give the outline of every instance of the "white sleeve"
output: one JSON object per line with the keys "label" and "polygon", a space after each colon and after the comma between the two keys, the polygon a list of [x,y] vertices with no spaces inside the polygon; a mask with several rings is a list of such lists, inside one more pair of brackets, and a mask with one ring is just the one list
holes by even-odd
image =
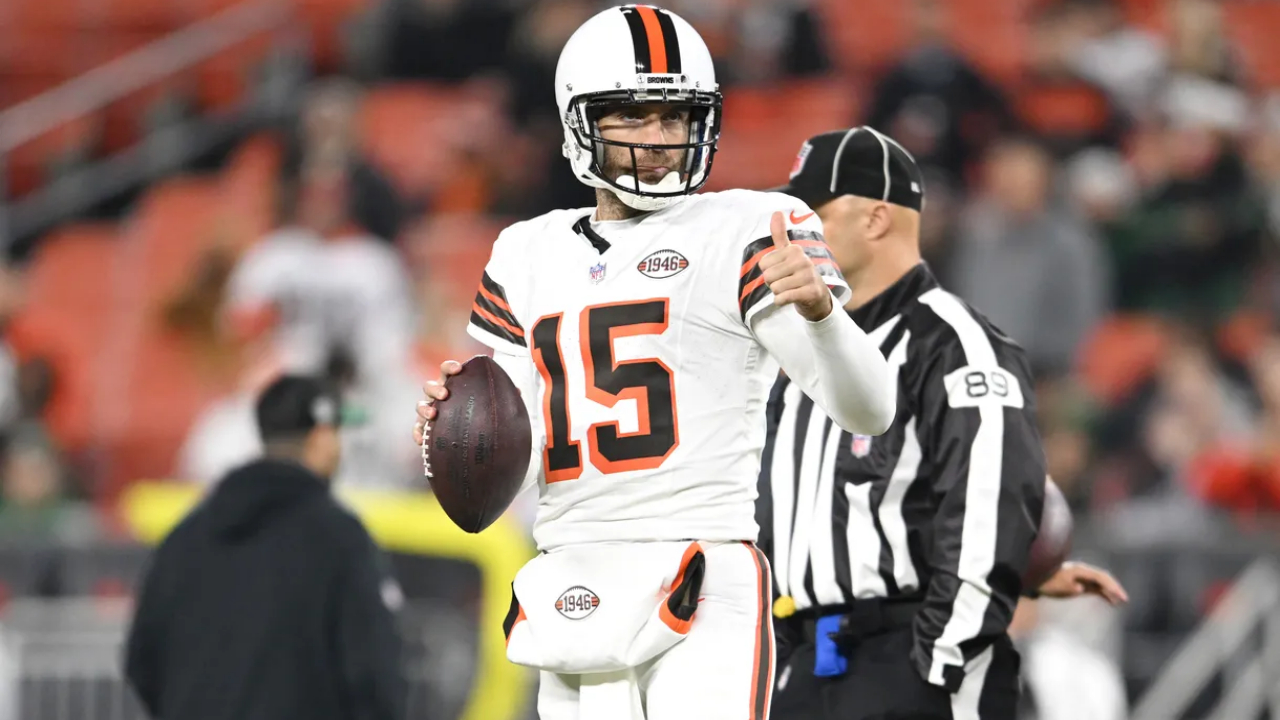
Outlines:
{"label": "white sleeve", "polygon": [[537,371],[529,355],[499,350],[494,350],[493,359],[508,375],[519,390],[524,400],[531,424],[531,456],[527,473],[520,490],[521,494],[530,487],[538,485],[543,476],[542,459],[545,442],[545,437],[538,407],[538,384]]}
{"label": "white sleeve", "polygon": [[759,313],[751,327],[759,343],[776,359],[783,370],[841,428],[855,434],[880,435],[890,427],[896,412],[897,391],[890,368],[877,345],[849,316],[838,303],[833,303],[832,313],[819,322],[810,322],[789,306],[775,306]]}

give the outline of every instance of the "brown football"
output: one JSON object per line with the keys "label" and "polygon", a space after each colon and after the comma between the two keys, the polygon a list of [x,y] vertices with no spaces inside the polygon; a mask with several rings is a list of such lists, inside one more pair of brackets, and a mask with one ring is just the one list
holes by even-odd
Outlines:
{"label": "brown football", "polygon": [[437,416],[426,429],[422,449],[424,466],[429,483],[442,508],[454,523],[469,533],[480,533],[505,512],[518,492],[528,468],[532,444],[530,421],[519,391],[506,373],[488,356],[478,355],[465,362],[460,373],[444,380],[448,395],[445,400],[436,402]]}
{"label": "brown football", "polygon": [[1036,589],[1053,576],[1066,560],[1071,550],[1073,534],[1073,517],[1069,505],[1058,486],[1050,478],[1046,478],[1045,499],[1038,534],[1030,550],[1027,569],[1023,576],[1024,589],[1031,590]]}

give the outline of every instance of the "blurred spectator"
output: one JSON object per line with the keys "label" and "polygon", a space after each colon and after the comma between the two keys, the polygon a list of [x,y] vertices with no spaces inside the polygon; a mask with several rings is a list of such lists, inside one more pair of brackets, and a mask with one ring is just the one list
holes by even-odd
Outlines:
{"label": "blurred spectator", "polygon": [[597,8],[587,0],[544,0],[531,4],[519,18],[507,49],[505,73],[510,85],[508,110],[522,134],[502,143],[501,155],[493,164],[499,181],[493,211],[520,217],[531,216],[557,208],[584,207],[594,204],[594,192],[576,179],[561,152],[564,136],[554,93],[554,77],[559,54],[570,36]]}
{"label": "blurred spectator", "polygon": [[530,4],[517,21],[505,54],[506,64],[504,70],[511,87],[509,112],[521,127],[544,121],[553,122],[555,134],[558,138],[561,134],[555,95],[555,73],[559,54],[572,33],[595,12],[595,6],[587,0],[543,0]]}
{"label": "blurred spectator", "polygon": [[1230,139],[1204,126],[1144,127],[1131,142],[1131,155],[1136,177],[1141,188],[1141,198],[1133,210],[1105,226],[1116,274],[1115,291],[1118,309],[1182,313],[1195,312],[1220,318],[1237,308],[1244,297],[1261,249],[1262,234],[1266,226],[1265,210],[1257,193],[1249,185],[1245,168]]}
{"label": "blurred spectator", "polygon": [[39,422],[50,432],[58,445],[65,449],[82,449],[89,434],[83,420],[85,386],[77,382],[59,338],[59,329],[27,311],[27,280],[25,267],[0,262],[0,438],[17,422]]}
{"label": "blurred spectator", "polygon": [[1078,218],[1049,199],[1052,168],[1049,156],[1035,142],[1014,138],[1001,141],[992,148],[987,158],[983,194],[968,210],[961,224],[953,261],[953,282],[957,293],[1025,348],[1037,375],[1053,375],[1068,371],[1081,340],[1107,309],[1108,268],[1095,236]]}
{"label": "blurred spectator", "polygon": [[256,350],[251,346],[244,349],[245,371],[232,392],[214,401],[200,411],[188,432],[179,453],[174,475],[178,480],[205,485],[211,484],[232,470],[258,457],[262,453],[261,439],[254,421],[254,404],[260,394],[281,372],[271,354]]}
{"label": "blurred spectator", "polygon": [[405,212],[401,198],[388,180],[362,157],[356,145],[356,121],[362,95],[359,87],[347,80],[325,80],[311,88],[299,116],[297,126],[289,137],[282,172],[284,188],[307,188],[306,176],[316,167],[335,167],[335,181],[342,185],[342,192],[329,198],[350,222],[378,238],[392,242],[398,237]]}
{"label": "blurred spectator", "polygon": [[1069,4],[1073,30],[1077,33],[1067,52],[1067,62],[1076,74],[1106,90],[1116,104],[1131,117],[1139,120],[1148,119],[1165,76],[1166,54],[1161,38],[1148,30],[1125,23],[1121,5],[1111,0],[1072,0]]}
{"label": "blurred spectator", "polygon": [[1280,513],[1280,334],[1273,333],[1250,361],[1249,372],[1260,401],[1260,414],[1252,438],[1230,437],[1210,446],[1194,458],[1187,472],[1194,492],[1208,503],[1235,511],[1243,518],[1251,519],[1262,513]]}
{"label": "blurred spectator", "polygon": [[[1195,480],[1187,475],[1193,461],[1204,451],[1218,446],[1239,447],[1249,442],[1256,415],[1246,388],[1227,375],[1214,352],[1209,328],[1186,323],[1171,324],[1170,341],[1154,376],[1134,393],[1133,397],[1109,415],[1097,435],[1100,452],[1105,454],[1120,453],[1122,470],[1111,476],[1110,481],[1124,483],[1124,496],[1188,496],[1196,489]],[[1107,494],[1115,497],[1118,489],[1108,487]]]}
{"label": "blurred spectator", "polygon": [[330,357],[326,376],[343,395],[343,423],[340,432],[342,458],[333,481],[340,486],[408,490],[423,490],[427,487],[424,480],[420,450],[403,438],[403,399],[421,391],[418,375],[406,369],[377,383],[359,382],[360,374],[350,354],[339,348]]}
{"label": "blurred spectator", "polygon": [[1104,148],[1091,148],[1072,157],[1063,167],[1066,190],[1073,205],[1087,220],[1102,228],[1115,222],[1129,211],[1137,198],[1138,185],[1133,173],[1120,153]]}
{"label": "blurred spectator", "polygon": [[1072,64],[1073,53],[1087,26],[1087,16],[1081,14],[1073,4],[1050,6],[1032,24],[1025,75],[1013,90],[1015,111],[1024,128],[1041,139],[1057,158],[1063,158],[1092,145],[1119,146],[1123,118],[1104,89],[1074,71]]}
{"label": "blurred spectator", "polygon": [[717,77],[722,86],[770,82],[790,77],[812,76],[826,72],[830,66],[826,43],[810,0],[675,0],[666,5],[697,28],[707,42],[717,66]]}
{"label": "blurred spectator", "polygon": [[500,49],[507,46],[513,23],[509,3],[498,0],[381,0],[352,27],[348,64],[356,75],[364,79],[459,81],[498,67],[503,59]]}
{"label": "blurred spectator", "polygon": [[[327,355],[324,378],[343,395],[343,417],[339,433],[342,455],[334,476],[334,483],[341,486],[413,489],[421,476],[420,452],[395,431],[402,419],[400,411],[404,397],[420,390],[415,373],[406,371],[374,383],[362,382],[351,354],[341,348],[335,348]],[[211,484],[231,471],[261,455],[263,447],[253,415],[256,398],[281,372],[268,356],[255,356],[248,350],[246,371],[236,391],[216,401],[203,410],[189,432],[179,456],[178,479],[201,484]]]}
{"label": "blurred spectator", "polygon": [[351,345],[366,380],[374,380],[390,368],[402,368],[411,356],[414,316],[410,286],[401,259],[393,248],[351,227],[342,200],[346,187],[339,167],[319,163],[305,169],[291,222],[262,240],[242,257],[230,281],[226,309],[240,339],[270,333],[279,351],[281,367],[288,371],[315,373],[322,370],[330,347],[338,342]]}
{"label": "blurred spectator", "polygon": [[24,422],[11,430],[5,442],[1,462],[3,499],[0,505],[0,538],[25,541],[52,541],[71,542],[95,536],[100,529],[95,513],[89,509],[71,502],[67,472],[51,437],[36,423]]}
{"label": "blurred spectator", "polygon": [[1171,45],[1169,55],[1170,70],[1176,75],[1197,76],[1204,79],[1235,85],[1240,84],[1241,76],[1226,32],[1222,4],[1213,0],[1170,0],[1166,5],[1171,35]]}
{"label": "blurred spectator", "polygon": [[1248,159],[1253,181],[1257,184],[1267,209],[1270,235],[1273,242],[1280,238],[1280,93],[1273,93],[1262,103],[1250,138]]}
{"label": "blurred spectator", "polygon": [[866,124],[882,130],[899,141],[916,159],[924,171],[931,196],[940,186],[963,187],[966,181],[966,169],[999,132],[1010,128],[1012,120],[1002,92],[950,45],[946,35],[951,19],[943,0],[913,0],[912,7],[913,41],[907,55],[881,77],[876,86]]}

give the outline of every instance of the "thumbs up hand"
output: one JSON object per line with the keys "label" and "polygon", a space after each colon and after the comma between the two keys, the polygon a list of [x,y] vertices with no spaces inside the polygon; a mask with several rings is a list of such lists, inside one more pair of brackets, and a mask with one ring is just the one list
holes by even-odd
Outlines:
{"label": "thumbs up hand", "polygon": [[815,266],[802,247],[791,242],[786,230],[783,212],[775,212],[771,219],[771,233],[775,248],[760,259],[759,264],[765,282],[773,293],[775,305],[779,306],[793,304],[801,315],[811,322],[816,322],[827,317],[833,310],[832,294],[822,279]]}

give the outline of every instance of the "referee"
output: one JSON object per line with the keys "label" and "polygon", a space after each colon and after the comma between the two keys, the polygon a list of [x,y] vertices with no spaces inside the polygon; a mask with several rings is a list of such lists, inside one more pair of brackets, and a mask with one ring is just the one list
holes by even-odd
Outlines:
{"label": "referee", "polygon": [[[1044,502],[1046,471],[1034,406],[1032,375],[1024,351],[980,314],[940,287],[920,256],[918,237],[924,194],[922,174],[911,155],[895,141],[868,126],[814,136],[802,145],[784,192],[804,200],[822,219],[828,244],[853,292],[845,309],[878,343],[897,374],[898,410],[893,426],[879,437],[843,433],[795,384],[781,377],[771,395],[758,510],[762,545],[772,561],[779,663],[773,706],[774,720],[853,720],[883,718],[1013,720],[1019,709],[1019,656],[1006,632],[1022,591],[1021,582]],[[1071,563],[1047,584],[1058,597],[1094,592],[1109,597],[1118,587],[1106,572]]]}

